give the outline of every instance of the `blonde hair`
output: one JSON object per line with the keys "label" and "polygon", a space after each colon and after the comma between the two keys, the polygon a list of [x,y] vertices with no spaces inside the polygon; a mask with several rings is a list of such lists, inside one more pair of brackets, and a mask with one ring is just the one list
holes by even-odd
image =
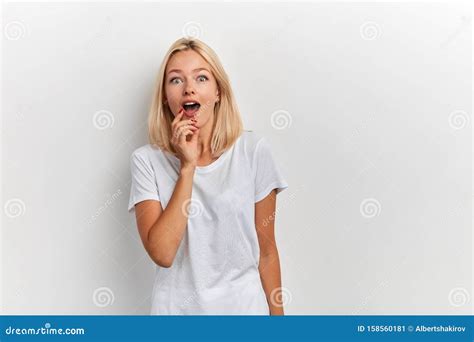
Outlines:
{"label": "blonde hair", "polygon": [[181,51],[185,51],[190,49],[198,53],[211,66],[211,72],[216,80],[219,93],[219,101],[215,103],[214,110],[214,118],[211,136],[211,151],[213,158],[218,157],[229,148],[233,145],[233,144],[243,132],[243,126],[241,118],[230,83],[229,79],[217,55],[208,45],[197,39],[193,39],[181,38],[174,42],[169,49],[164,58],[158,73],[148,118],[148,131],[149,143],[175,155],[176,151],[171,144],[171,139],[172,135],[171,126],[174,116],[168,105],[164,103],[165,98],[164,89],[165,76],[166,68],[171,57],[175,54]]}

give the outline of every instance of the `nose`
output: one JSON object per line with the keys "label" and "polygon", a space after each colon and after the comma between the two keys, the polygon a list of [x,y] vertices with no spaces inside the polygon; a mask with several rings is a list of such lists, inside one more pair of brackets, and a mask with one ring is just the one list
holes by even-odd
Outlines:
{"label": "nose", "polygon": [[186,82],[186,84],[184,88],[184,95],[195,94],[195,91],[191,84],[191,82]]}

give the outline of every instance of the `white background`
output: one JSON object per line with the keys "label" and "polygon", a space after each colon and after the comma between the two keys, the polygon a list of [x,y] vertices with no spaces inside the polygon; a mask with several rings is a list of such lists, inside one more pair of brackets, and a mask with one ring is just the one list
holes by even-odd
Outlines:
{"label": "white background", "polygon": [[166,50],[184,34],[197,36],[216,50],[232,82],[246,129],[251,129],[266,137],[290,187],[279,195],[276,226],[287,314],[468,314],[472,313],[471,150],[472,40],[470,7],[452,4],[358,3],[54,3],[38,4],[8,3],[3,5],[2,28],[2,314],[149,314],[154,268],[139,239],[134,216],[126,212],[130,187],[129,157],[133,150],[147,143],[146,121],[156,73]]}

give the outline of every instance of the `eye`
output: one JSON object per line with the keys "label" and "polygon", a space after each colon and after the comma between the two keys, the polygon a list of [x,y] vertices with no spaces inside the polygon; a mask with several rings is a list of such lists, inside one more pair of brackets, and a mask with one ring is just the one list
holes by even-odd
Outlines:
{"label": "eye", "polygon": [[203,82],[209,79],[204,75],[199,75],[198,78],[198,80],[203,81]]}
{"label": "eye", "polygon": [[178,80],[181,81],[179,78],[175,77],[171,79],[170,79],[169,83],[173,84],[177,84],[179,83],[174,81]]}

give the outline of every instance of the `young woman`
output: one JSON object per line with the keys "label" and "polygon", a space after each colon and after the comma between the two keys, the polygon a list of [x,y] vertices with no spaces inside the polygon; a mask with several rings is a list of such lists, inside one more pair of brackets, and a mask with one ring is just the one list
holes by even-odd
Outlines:
{"label": "young woman", "polygon": [[228,78],[215,52],[200,40],[181,38],[172,44],[163,61],[158,75],[149,116],[149,143],[135,150],[131,157],[131,171],[132,177],[129,212],[135,211],[137,226],[144,246],[151,259],[157,264],[152,299],[151,315],[205,315],[283,315],[280,266],[274,231],[276,194],[288,187],[273,158],[267,141],[250,131],[243,130],[240,116]]}

